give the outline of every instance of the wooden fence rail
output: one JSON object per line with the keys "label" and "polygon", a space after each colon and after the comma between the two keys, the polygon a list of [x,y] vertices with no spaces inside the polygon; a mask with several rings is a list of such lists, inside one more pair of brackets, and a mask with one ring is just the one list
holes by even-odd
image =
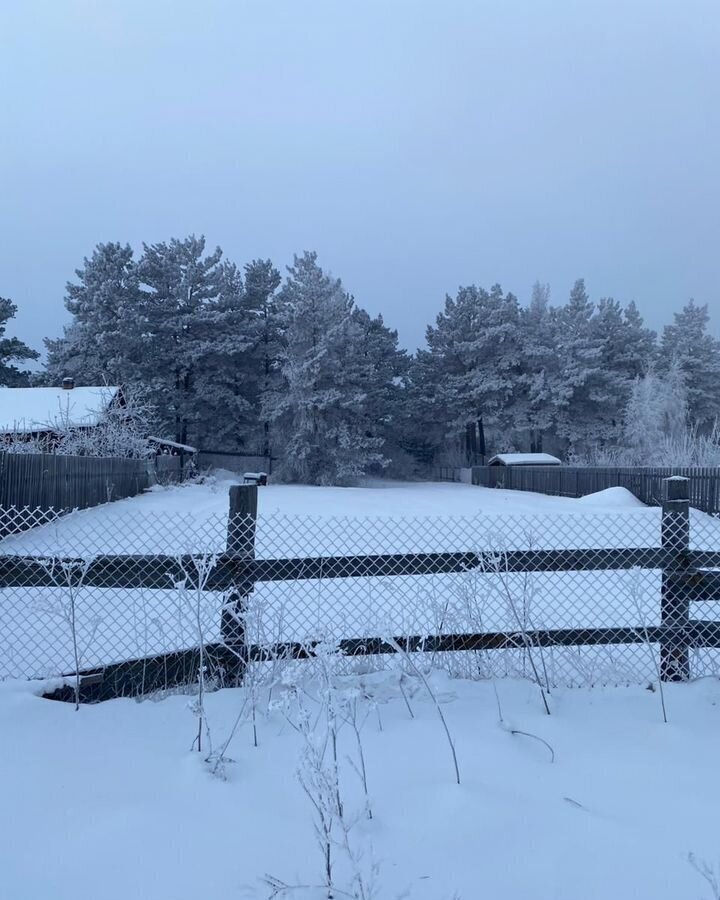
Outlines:
{"label": "wooden fence rail", "polygon": [[[54,570],[46,560],[7,555],[0,556],[0,587],[54,587],[61,583],[120,588],[171,588],[180,581],[209,590],[225,592],[221,628],[222,641],[203,647],[205,663],[222,673],[228,683],[240,683],[248,661],[309,658],[316,652],[314,643],[290,641],[264,645],[247,645],[243,619],[248,598],[256,582],[481,571],[491,573],[597,571],[643,568],[661,570],[660,625],[649,627],[602,627],[456,634],[347,637],[339,642],[338,649],[349,656],[394,653],[399,645],[406,652],[511,649],[536,647],[659,643],[662,679],[670,682],[689,678],[689,649],[696,647],[720,647],[720,622],[695,621],[690,618],[690,601],[720,600],[720,551],[691,551],[689,544],[689,487],[688,478],[666,478],[663,484],[660,548],[603,548],[369,555],[322,558],[255,559],[254,550],[257,486],[249,485],[231,487],[227,551],[218,558],[210,574],[201,577],[203,556],[98,556],[89,563],[64,559]],[[86,702],[147,692],[196,680],[200,656],[198,647],[118,663],[81,673],[81,696]],[[72,688],[64,688],[53,695],[63,699],[72,695]]]}

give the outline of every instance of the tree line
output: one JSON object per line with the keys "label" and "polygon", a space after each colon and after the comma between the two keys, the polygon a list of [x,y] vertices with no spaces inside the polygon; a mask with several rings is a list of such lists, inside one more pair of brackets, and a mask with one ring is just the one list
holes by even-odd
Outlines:
{"label": "tree line", "polygon": [[687,430],[708,440],[720,412],[720,344],[709,332],[708,308],[690,301],[658,335],[646,327],[634,303],[623,306],[612,298],[591,299],[580,278],[563,304],[552,304],[548,285],[536,284],[526,305],[500,287],[461,286],[427,330],[425,347],[410,355],[398,346],[398,333],[360,307],[338,279],[322,269],[314,252],[297,255],[284,277],[269,259],[252,260],[240,268],[217,249],[208,252],[202,236],[144,245],[138,257],[127,243],[98,244],[66,288],[65,305],[71,319],[60,338],[46,340],[47,359],[43,372],[30,376],[16,364],[38,357],[36,352],[3,332],[16,309],[9,300],[0,301],[0,379],[4,384],[57,383],[69,375],[79,384],[124,384],[142,392],[154,411],[156,430],[177,441],[208,449],[239,450],[278,457],[278,473],[289,480],[313,483],[347,483],[371,473],[415,474],[434,462],[477,462],[496,450],[546,450],[585,460],[652,456],[654,446]]}

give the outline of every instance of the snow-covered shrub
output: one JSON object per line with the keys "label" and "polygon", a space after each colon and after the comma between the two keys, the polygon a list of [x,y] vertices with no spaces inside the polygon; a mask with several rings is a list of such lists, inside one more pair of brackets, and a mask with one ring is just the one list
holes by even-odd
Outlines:
{"label": "snow-covered shrub", "polygon": [[48,424],[44,434],[29,436],[18,429],[18,433],[6,435],[2,449],[12,453],[41,453],[52,452],[60,455],[104,457],[149,458],[155,453],[148,439],[154,414],[153,408],[138,389],[123,389],[121,402],[108,391],[103,399],[103,412],[97,424],[90,426],[77,425],[72,420],[71,392],[68,392],[67,403],[59,404],[57,414]]}
{"label": "snow-covered shrub", "polygon": [[[361,818],[372,818],[366,766],[361,733],[367,714],[361,707],[362,693],[354,683],[344,683],[336,674],[341,655],[332,644],[314,646],[319,678],[313,690],[289,671],[285,672],[283,697],[273,703],[273,708],[282,713],[301,739],[301,755],[296,777],[313,810],[313,825],[321,858],[320,883],[312,885],[293,885],[269,874],[264,879],[272,897],[279,897],[301,889],[318,888],[323,898],[346,897],[356,900],[370,900],[377,895],[378,867],[354,839],[351,833]],[[363,810],[351,810],[346,796],[347,786],[341,776],[341,760],[345,760],[362,784]],[[341,747],[341,734],[343,730],[352,732],[353,749]],[[341,756],[341,749],[350,750]]]}

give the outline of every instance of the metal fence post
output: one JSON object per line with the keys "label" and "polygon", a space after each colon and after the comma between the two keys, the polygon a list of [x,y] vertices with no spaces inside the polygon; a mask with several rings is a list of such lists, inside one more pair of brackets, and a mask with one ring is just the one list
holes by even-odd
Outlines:
{"label": "metal fence post", "polygon": [[661,677],[663,681],[681,681],[689,678],[689,636],[690,606],[685,584],[687,571],[690,531],[689,508],[689,478],[676,476],[663,479],[661,539],[663,549],[669,553],[662,572],[661,595],[661,614],[662,638],[660,651],[661,665]]}
{"label": "metal fence post", "polygon": [[[246,620],[248,599],[254,587],[254,579],[241,575],[224,598],[221,620],[221,640],[227,651],[226,673],[230,683],[238,684],[242,681],[247,661]],[[233,485],[229,492],[229,510],[226,549],[227,553],[240,559],[253,559],[255,554],[255,537],[257,513],[257,485]]]}

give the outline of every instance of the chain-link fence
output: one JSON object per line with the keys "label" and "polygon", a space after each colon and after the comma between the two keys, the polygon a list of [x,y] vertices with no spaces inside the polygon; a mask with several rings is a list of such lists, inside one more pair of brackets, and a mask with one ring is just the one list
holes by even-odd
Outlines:
{"label": "chain-link fence", "polygon": [[86,511],[56,518],[49,513],[5,511],[0,549],[0,678],[49,678],[83,672],[86,686],[104,685],[98,696],[138,692],[196,680],[199,667],[220,679],[274,673],[279,665],[310,665],[318,646],[340,648],[350,669],[403,664],[406,650],[417,664],[441,666],[460,676],[530,676],[551,686],[643,682],[662,677],[695,677],[720,671],[720,520],[692,510],[688,520],[682,499],[676,508],[472,518],[375,518],[236,515],[228,528],[228,517],[191,514],[95,516]]}

